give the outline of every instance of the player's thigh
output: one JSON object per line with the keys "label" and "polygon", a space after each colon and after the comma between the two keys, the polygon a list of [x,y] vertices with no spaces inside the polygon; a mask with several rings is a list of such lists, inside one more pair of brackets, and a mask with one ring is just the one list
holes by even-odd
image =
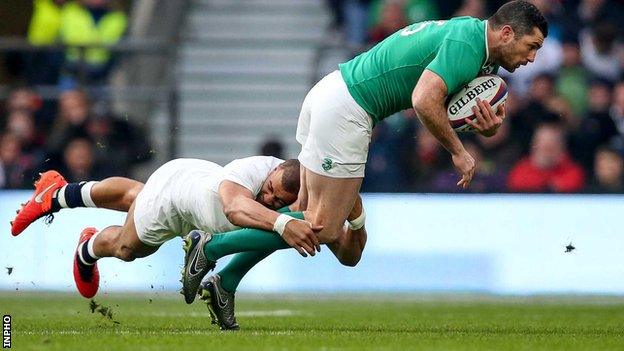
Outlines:
{"label": "player's thigh", "polygon": [[[372,132],[372,118],[355,101],[351,96],[339,72],[336,71],[322,79],[315,87],[315,95],[307,107],[305,102],[303,108],[310,109],[305,117],[309,119],[307,127],[307,134],[300,153],[298,159],[307,169],[317,174],[334,178],[363,178],[365,165]],[[302,108],[302,117],[300,117],[300,125],[306,111]],[[298,136],[298,141],[302,143],[303,139]]]}
{"label": "player's thigh", "polygon": [[119,239],[119,244],[121,249],[131,251],[134,257],[145,257],[157,251],[160,245],[150,245],[142,241],[137,233],[136,224],[134,219],[135,215],[135,208],[136,202],[131,205],[131,206],[128,212],[125,223],[122,227]]}
{"label": "player's thigh", "polygon": [[333,178],[317,174],[306,169],[306,185],[308,198],[307,202],[306,219],[317,225],[322,225],[323,229],[319,234],[320,241],[324,243],[333,242],[339,239],[342,232],[343,225],[355,202],[362,182],[362,178]]}

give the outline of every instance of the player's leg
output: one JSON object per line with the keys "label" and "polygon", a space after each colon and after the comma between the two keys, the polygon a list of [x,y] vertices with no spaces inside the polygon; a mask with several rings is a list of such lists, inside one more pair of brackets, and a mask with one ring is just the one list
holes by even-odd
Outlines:
{"label": "player's leg", "polygon": [[[347,227],[344,228],[344,234],[335,242],[327,245],[343,265],[350,266],[355,266],[360,261],[367,239],[367,234],[365,226],[353,230]],[[347,218],[348,222],[356,221],[364,213],[363,205],[360,197],[358,196],[351,212]]]}
{"label": "player's leg", "polygon": [[343,234],[343,230],[344,224],[355,203],[362,182],[362,178],[332,178],[316,174],[306,169],[306,177],[308,193],[308,201],[305,213],[306,220],[316,225],[323,226],[323,229],[317,234],[321,243],[327,244],[337,242]]}
{"label": "player's leg", "polygon": [[54,194],[53,201],[53,209],[59,210],[63,208],[92,207],[103,208],[127,212],[144,184],[132,179],[121,177],[111,177],[100,181],[94,181],[74,183],[67,184]]}
{"label": "player's leg", "polygon": [[144,184],[131,179],[119,177],[108,178],[102,181],[96,181],[73,183],[67,183],[60,173],[54,171],[49,171],[42,174],[40,180],[36,181],[35,191],[32,197],[18,212],[11,224],[12,235],[17,235],[27,228],[30,224],[39,218],[53,214],[63,208],[88,207],[98,207],[123,211],[127,211]]}
{"label": "player's leg", "polygon": [[111,226],[104,229],[94,237],[93,246],[93,253],[96,258],[110,257],[114,257],[127,262],[133,261],[137,258],[145,257],[157,251],[160,245],[152,245],[144,243],[138,236],[134,219],[135,205],[133,204],[130,208],[125,222],[123,226]]}
{"label": "player's leg", "polygon": [[358,240],[354,238],[342,238],[345,234],[344,223],[354,206],[363,178],[373,124],[370,116],[352,98],[339,72],[337,71],[323,78],[315,87],[320,87],[310,100],[309,112],[305,113],[302,107],[297,133],[297,139],[303,146],[298,158],[305,169],[302,186],[307,192],[307,205],[305,213],[306,219],[316,225],[324,226],[319,235],[319,241],[331,245],[333,253],[340,252],[338,258],[343,264],[352,265],[359,260]]}
{"label": "player's leg", "polygon": [[159,245],[150,245],[143,242],[139,239],[134,221],[134,212],[135,204],[130,207],[124,226],[110,226],[99,232],[94,228],[86,228],[81,234],[74,258],[74,279],[79,292],[85,297],[89,298],[94,296],[97,292],[99,285],[99,274],[97,266],[97,261],[102,258],[107,257],[114,257],[128,262],[138,258],[147,256],[158,250]]}
{"label": "player's leg", "polygon": [[[246,228],[218,234],[205,233],[199,230],[193,230],[184,238],[185,244],[184,249],[186,253],[182,275],[183,288],[182,292],[185,297],[185,301],[190,304],[194,301],[201,281],[205,275],[215,267],[216,261],[220,258],[231,254],[248,251],[267,251],[291,248],[278,233],[256,229]],[[298,219],[303,219],[303,212],[288,212],[287,214]]]}
{"label": "player's leg", "polygon": [[91,189],[90,194],[92,200],[96,207],[128,212],[138,194],[143,188],[144,184],[138,181],[132,179],[121,177],[111,177],[95,183]]}
{"label": "player's leg", "polygon": [[242,279],[246,274],[250,270],[258,263],[275,251],[269,250],[267,251],[250,251],[237,253],[220,272],[210,277],[201,283],[198,295],[206,302],[211,315],[213,324],[218,324],[222,330],[238,330],[239,326],[236,320],[235,313],[235,292]]}

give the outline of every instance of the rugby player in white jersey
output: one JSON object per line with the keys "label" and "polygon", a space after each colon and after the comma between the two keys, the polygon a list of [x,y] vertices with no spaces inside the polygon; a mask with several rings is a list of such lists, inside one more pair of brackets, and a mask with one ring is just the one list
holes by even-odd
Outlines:
{"label": "rugby player in white jersey", "polygon": [[[299,162],[295,160],[284,161],[273,157],[257,156],[236,160],[223,167],[211,162],[197,159],[178,159],[165,163],[153,173],[145,184],[128,178],[114,177],[98,181],[68,183],[57,171],[49,171],[42,174],[32,198],[21,208],[11,225],[12,235],[18,235],[37,219],[54,213],[63,208],[96,207],[129,212],[123,226],[110,226],[98,232],[95,228],[87,228],[81,233],[74,261],[74,278],[79,292],[88,299],[97,293],[99,282],[97,260],[104,257],[115,257],[124,261],[129,261],[152,254],[165,242],[177,236],[185,235],[195,229],[211,233],[227,232],[244,226],[271,230],[280,213],[274,211],[295,202],[299,187]],[[320,230],[301,220],[288,222],[281,236],[304,256],[307,250],[312,256],[319,245],[314,232]]]}

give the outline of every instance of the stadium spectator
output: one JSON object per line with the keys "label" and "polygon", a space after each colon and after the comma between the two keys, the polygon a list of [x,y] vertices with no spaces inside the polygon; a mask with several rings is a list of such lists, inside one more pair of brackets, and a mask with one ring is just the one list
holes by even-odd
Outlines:
{"label": "stadium spectator", "polygon": [[613,101],[612,105],[610,109],[610,115],[618,133],[612,137],[609,141],[610,145],[617,148],[620,152],[624,152],[624,81],[620,81],[622,82],[617,83],[614,89],[613,96]]}
{"label": "stadium spectator", "polygon": [[587,86],[590,78],[590,74],[581,62],[579,42],[573,40],[569,40],[563,43],[562,48],[563,55],[562,64],[557,76],[556,85],[556,89],[557,93],[567,100],[576,115],[581,116],[586,112],[587,106]]}
{"label": "stadium spectator", "polygon": [[[496,168],[507,171],[518,158],[520,154],[520,147],[517,141],[511,138],[511,130],[510,123],[503,123],[494,136],[489,137],[485,137],[481,135],[476,135],[476,142],[487,160],[495,164]],[[508,116],[512,115],[509,108],[513,104],[506,104],[506,112]]]}
{"label": "stadium spectator", "polygon": [[368,44],[373,45],[381,41],[398,30],[404,27],[408,24],[404,11],[403,4],[401,1],[394,0],[385,2],[383,6],[381,17],[378,24],[372,27],[369,31]]}
{"label": "stadium spectator", "polygon": [[436,173],[446,167],[450,163],[449,158],[435,138],[424,126],[420,126],[416,133],[416,148],[414,157],[412,157],[412,164],[411,168],[413,169],[412,175],[413,181],[412,191],[423,192],[428,192],[427,185]]}
{"label": "stadium spectator", "polygon": [[41,107],[42,103],[42,99],[31,89],[27,87],[18,87],[20,88],[13,89],[10,93],[7,102],[7,112],[18,110],[25,110],[34,114],[38,112]]}
{"label": "stadium spectator", "polygon": [[580,126],[571,138],[571,154],[582,164],[586,170],[591,170],[593,166],[594,162],[593,158],[597,147],[603,144],[609,143],[612,138],[618,135],[616,127],[609,113],[612,91],[610,83],[604,80],[597,79],[592,81],[588,91],[589,101],[587,112],[580,122]]}
{"label": "stadium spectator", "polygon": [[47,139],[47,147],[50,152],[59,152],[73,135],[84,132],[84,127],[90,112],[91,103],[86,93],[80,90],[69,90],[62,93],[59,99],[58,114]]}
{"label": "stadium spectator", "polygon": [[[511,123],[512,138],[518,142],[524,155],[528,152],[531,139],[537,125],[543,122],[559,122],[561,118],[548,109],[549,101],[555,97],[554,84],[554,80],[553,76],[547,74],[537,75],[533,81],[528,95],[524,99],[520,96],[515,97],[522,99],[523,105],[517,113],[510,116],[508,123]],[[514,94],[517,92],[513,89]]]}
{"label": "stadium spectator", "polygon": [[369,149],[368,164],[362,186],[363,192],[401,192],[409,187],[413,173],[409,165],[413,163],[415,146],[413,137],[416,132],[416,117],[411,113],[404,111],[393,116],[383,121],[373,130]]}
{"label": "stadium spectator", "polygon": [[[27,37],[29,42],[33,45],[38,46],[55,44],[59,37],[62,18],[62,7],[66,1],[64,0],[33,0],[33,13],[29,24]],[[36,85],[40,84],[57,85],[63,58],[62,53],[46,50],[32,52],[26,55],[26,64],[25,64],[27,80],[29,85]]]}
{"label": "stadium spectator", "polygon": [[469,16],[479,18],[486,18],[486,8],[484,0],[464,0],[461,6],[453,15],[453,17],[464,16]]}
{"label": "stadium spectator", "polygon": [[585,175],[581,166],[571,159],[568,153],[565,140],[564,130],[560,125],[553,123],[546,123],[539,125],[534,134],[530,156],[521,159],[512,169],[507,180],[508,190],[516,192],[578,192],[584,187]]}
{"label": "stadium spectator", "polygon": [[32,180],[28,178],[32,171],[30,160],[22,152],[22,144],[19,137],[9,132],[6,132],[0,135],[0,188],[9,189],[16,189],[28,187],[32,185]]}
{"label": "stadium spectator", "polygon": [[506,173],[500,169],[498,164],[485,156],[478,144],[470,141],[465,141],[464,145],[474,158],[477,163],[477,169],[469,188],[465,189],[457,186],[457,173],[454,169],[450,168],[437,172],[432,179],[428,187],[435,192],[445,192],[449,193],[458,192],[473,192],[478,193],[501,192],[505,191],[506,187]]}
{"label": "stadium spectator", "polygon": [[33,157],[38,158],[42,157],[42,149],[44,142],[43,136],[36,129],[34,120],[31,114],[24,110],[17,110],[10,113],[7,119],[6,128],[7,131],[14,134],[20,138],[24,151],[32,155]]}
{"label": "stadium spectator", "polygon": [[53,121],[56,113],[56,103],[53,101],[43,100],[39,94],[29,87],[23,86],[11,90],[7,102],[6,107],[7,113],[16,110],[23,110],[27,111],[33,115],[35,119],[37,127],[40,131],[45,131]]}
{"label": "stadium spectator", "polygon": [[106,165],[117,175],[128,176],[133,166],[144,162],[152,158],[151,146],[144,132],[135,126],[126,119],[119,118],[113,114],[105,103],[99,101],[94,107],[85,124],[85,131],[95,146],[95,158],[97,163]]}
{"label": "stadium spectator", "polygon": [[351,47],[360,48],[366,43],[368,23],[369,9],[371,0],[341,0],[342,12],[344,16],[344,28],[346,41]]}
{"label": "stadium spectator", "polygon": [[107,165],[96,163],[93,142],[86,137],[82,136],[76,136],[70,140],[64,149],[62,163],[60,169],[68,182],[77,182],[98,179],[103,179],[114,175],[114,172]]}
{"label": "stadium spectator", "polygon": [[606,0],[581,0],[577,6],[566,6],[566,12],[561,16],[561,20],[565,23],[564,28],[567,37],[574,38],[578,38],[580,33],[584,30],[593,26],[600,22],[605,22],[617,23],[622,20],[622,15],[621,6],[616,1]]}
{"label": "stadium spectator", "polygon": [[273,136],[271,136],[264,141],[261,145],[259,151],[260,155],[265,156],[271,156],[282,159],[285,159],[284,154],[284,145],[280,140]]}
{"label": "stadium spectator", "polygon": [[[112,0],[83,0],[75,2],[70,2],[63,7],[60,34],[62,43],[70,45],[96,45],[100,44],[107,45],[117,43],[127,29],[127,16],[120,10],[114,8]],[[65,56],[66,62],[61,83],[62,87],[73,88],[77,82],[92,84],[102,83],[107,77],[113,65],[111,53],[106,48],[94,47],[85,49],[83,58],[80,48],[70,47],[67,51]]]}
{"label": "stadium spectator", "polygon": [[594,193],[624,193],[624,161],[621,154],[609,147],[602,147],[597,150],[595,157],[595,161],[593,171],[593,176],[586,190],[587,192]]}
{"label": "stadium spectator", "polygon": [[402,16],[406,21],[408,23],[412,23],[441,18],[439,14],[437,1],[427,0],[375,0],[371,3],[370,10],[370,23],[373,28],[383,22],[386,10],[389,5],[392,7],[396,6],[400,7]]}
{"label": "stadium spectator", "polygon": [[583,31],[580,35],[581,55],[584,66],[594,75],[612,82],[619,80],[622,74],[622,64],[621,60],[624,55],[624,47],[616,41],[617,35],[617,28],[614,23],[606,22],[599,22],[590,29]]}

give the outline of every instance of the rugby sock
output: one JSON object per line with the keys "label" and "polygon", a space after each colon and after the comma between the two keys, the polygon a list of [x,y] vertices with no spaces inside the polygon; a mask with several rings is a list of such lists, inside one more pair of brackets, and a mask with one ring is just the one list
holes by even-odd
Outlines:
{"label": "rugby sock", "polygon": [[265,251],[251,251],[236,253],[224,268],[219,271],[219,274],[221,278],[221,285],[223,289],[231,293],[234,293],[243,278],[255,265],[275,251],[273,250],[269,250]]}
{"label": "rugby sock", "polygon": [[[269,250],[265,251],[250,251],[237,253],[234,256],[223,269],[221,269],[218,273],[221,278],[221,285],[223,289],[231,293],[234,293],[243,278],[255,265],[275,251],[273,250]],[[291,212],[288,206],[278,209],[277,212],[282,213]]]}
{"label": "rugby sock", "polygon": [[[222,257],[235,253],[247,251],[267,251],[291,248],[282,238],[278,233],[255,229],[246,228],[233,231],[213,235],[211,240],[204,245],[204,253],[209,260],[215,261]],[[287,214],[295,218],[300,219],[304,218],[302,212],[288,212]]]}
{"label": "rugby sock", "polygon": [[94,181],[84,182],[85,181],[77,183],[68,183],[60,189],[53,195],[52,204],[52,209],[54,213],[62,208],[89,207],[97,207],[91,197],[91,188],[98,182]]}
{"label": "rugby sock", "polygon": [[99,233],[99,232],[94,235],[88,240],[82,243],[78,249],[78,253],[79,263],[85,265],[89,266],[95,264],[100,257],[96,256],[93,251],[93,244],[95,240]]}

